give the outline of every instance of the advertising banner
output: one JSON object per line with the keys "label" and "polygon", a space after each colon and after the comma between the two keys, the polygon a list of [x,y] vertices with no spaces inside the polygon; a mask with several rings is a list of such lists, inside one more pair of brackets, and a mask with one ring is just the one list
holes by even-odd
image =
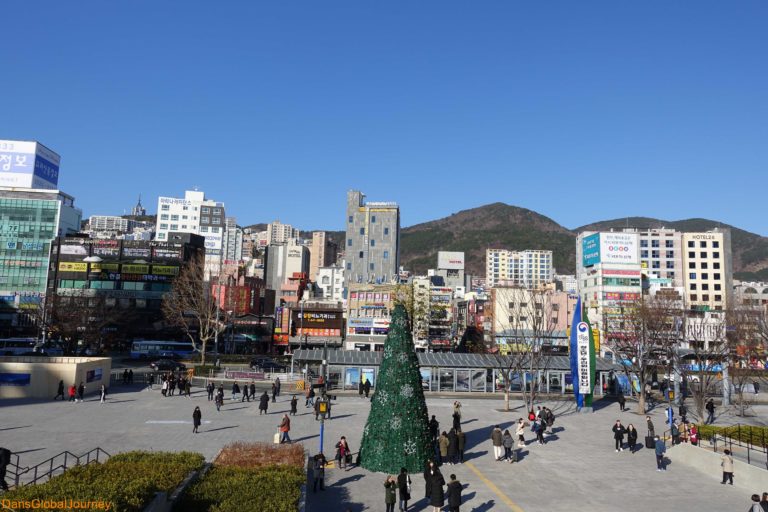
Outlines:
{"label": "advertising banner", "polygon": [[149,274],[149,265],[129,264],[122,264],[122,273],[133,274]]}
{"label": "advertising banner", "polygon": [[634,233],[600,233],[600,263],[607,263],[639,264],[638,235]]}
{"label": "advertising banner", "polygon": [[570,363],[573,380],[573,386],[578,408],[582,409],[586,408],[591,409],[592,405],[592,394],[595,382],[595,371],[596,367],[595,354],[595,347],[592,337],[592,331],[588,323],[582,320],[582,310],[581,299],[579,299],[573,314],[572,325],[577,327],[571,329],[570,352]]}
{"label": "advertising banner", "polygon": [[584,267],[592,266],[600,262],[600,233],[596,233],[588,236],[582,239],[582,258]]}
{"label": "advertising banner", "polygon": [[0,140],[0,186],[51,189],[56,189],[59,175],[60,156],[39,143],[26,141]]}
{"label": "advertising banner", "polygon": [[463,270],[465,267],[465,257],[464,252],[456,252],[438,251],[438,269],[459,270]]}
{"label": "advertising banner", "polygon": [[152,273],[156,275],[165,275],[172,276],[177,275],[179,271],[179,267],[175,266],[171,266],[153,265],[152,268]]}
{"label": "advertising banner", "polygon": [[83,262],[82,263],[74,262],[59,262],[59,271],[68,272],[87,272],[87,268],[88,264]]}

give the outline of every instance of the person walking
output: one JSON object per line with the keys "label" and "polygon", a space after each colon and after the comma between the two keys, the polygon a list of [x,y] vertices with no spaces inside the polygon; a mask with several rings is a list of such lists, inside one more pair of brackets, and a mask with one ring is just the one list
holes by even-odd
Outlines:
{"label": "person walking", "polygon": [[457,430],[457,446],[459,454],[459,462],[462,463],[464,462],[464,453],[466,442],[466,434],[461,430]]}
{"label": "person walking", "polygon": [[448,459],[451,464],[458,464],[458,441],[457,434],[455,429],[451,429],[448,434]]}
{"label": "person walking", "polygon": [[760,504],[764,512],[768,512],[768,492],[763,492],[762,497]]}
{"label": "person walking", "polygon": [[295,416],[297,413],[297,399],[296,395],[293,395],[290,404],[290,414]]}
{"label": "person walking", "polygon": [[524,437],[525,429],[525,423],[523,418],[519,418],[515,434],[518,439],[518,444],[517,446],[521,448],[525,446],[525,441]]}
{"label": "person walking", "polygon": [[276,399],[277,389],[276,385],[273,381],[271,388],[271,399],[272,403],[276,403]]}
{"label": "person walking", "polygon": [[751,497],[752,504],[748,512],[763,512],[763,508],[760,503],[760,496],[757,494],[753,494]]}
{"label": "person walking", "polygon": [[657,465],[657,471],[666,471],[666,468],[664,464],[664,455],[666,451],[666,447],[663,440],[660,439],[659,436],[655,436],[655,453]]}
{"label": "person walking", "polygon": [[462,416],[461,410],[462,404],[458,401],[454,401],[453,406],[453,412],[454,414],[458,414],[459,420],[461,419],[461,414]]}
{"label": "person walking", "polygon": [[335,459],[338,461],[339,467],[348,470],[347,462],[351,457],[351,452],[347,441],[345,436],[341,436],[340,440],[335,444],[336,452]]}
{"label": "person walking", "polygon": [[237,397],[240,393],[240,388],[237,382],[235,381],[232,386],[232,393],[231,400],[235,401]]}
{"label": "person walking", "polygon": [[462,499],[461,497],[462,485],[456,478],[456,474],[450,474],[450,481],[447,486],[447,492],[448,508],[449,512],[460,512],[460,508]]}
{"label": "person walking", "polygon": [[280,396],[281,386],[281,382],[279,377],[278,376],[275,380],[276,392],[276,396]]}
{"label": "person walking", "polygon": [[707,402],[706,406],[705,406],[708,413],[708,416],[706,422],[705,420],[705,424],[710,424],[714,423],[715,419],[715,407],[714,402],[712,398],[710,398]]}
{"label": "person walking", "polygon": [[184,390],[185,388],[185,394],[188,399],[191,399],[191,379],[185,379]]}
{"label": "person walking", "polygon": [[503,445],[502,443],[503,439],[503,435],[499,425],[496,425],[491,433],[491,437],[494,453],[494,457],[496,461],[502,461]]}
{"label": "person walking", "polygon": [[537,437],[537,441],[539,445],[545,445],[544,437],[544,433],[545,427],[542,418],[537,418],[533,424],[533,429]]}
{"label": "person walking", "polygon": [[315,395],[314,390],[310,385],[307,390],[306,393],[305,407],[315,406],[314,405],[314,399]]}
{"label": "person walking", "polygon": [[69,387],[68,392],[69,399],[68,401],[72,402],[76,402],[76,392],[77,394],[76,386],[73,384]]}
{"label": "person walking", "polygon": [[759,391],[760,385],[758,380],[753,380],[753,390],[755,395],[759,395]]}
{"label": "person walking", "polygon": [[433,443],[436,443],[439,433],[439,423],[436,419],[435,415],[433,415],[429,422],[428,426],[431,439]]}
{"label": "person walking", "polygon": [[676,445],[680,444],[680,432],[678,424],[677,421],[673,422],[671,426],[670,431],[672,438],[672,445]]}
{"label": "person walking", "polygon": [[54,400],[57,400],[60,395],[61,398],[63,402],[65,400],[64,391],[64,385],[63,380],[60,380],[59,384],[58,385],[57,393],[54,398]]}
{"label": "person walking", "polygon": [[285,413],[279,426],[279,429],[281,433],[280,444],[287,443],[291,443],[291,438],[290,440],[289,434],[291,426],[289,415]]}
{"label": "person walking", "polygon": [[161,392],[164,397],[170,396],[169,395],[169,380],[164,376],[162,377]]}
{"label": "person walking", "polygon": [[621,412],[624,412],[625,410],[626,399],[624,395],[622,390],[618,390],[618,402],[620,409]]}
{"label": "person walking", "polygon": [[[324,484],[325,468],[327,461],[323,453],[322,452],[313,456],[313,492],[317,492],[318,482],[321,491],[324,491]],[[266,390],[264,394],[266,395]]]}
{"label": "person walking", "polygon": [[655,430],[654,425],[650,417],[651,416],[646,416],[647,427],[648,431],[648,436],[653,437],[655,437]]}
{"label": "person walking", "polygon": [[221,390],[215,394],[215,405],[218,413],[220,410],[223,405],[224,397],[223,390]]}
{"label": "person walking", "polygon": [[107,393],[107,389],[105,385],[103,383],[100,388],[100,403],[103,404],[105,403]]}
{"label": "person walking", "polygon": [[249,388],[247,384],[244,384],[243,388],[242,399],[241,397],[241,402],[245,402],[246,400],[250,403],[250,397]]}
{"label": "person walking", "polygon": [[364,393],[364,378],[358,382],[358,390],[359,396],[362,400]]}
{"label": "person walking", "polygon": [[616,452],[623,451],[623,442],[624,436],[626,431],[620,420],[617,419],[612,429],[614,434],[615,446]]}
{"label": "person walking", "polygon": [[209,381],[206,387],[207,394],[208,398],[208,401],[212,401],[214,397],[215,386],[213,382]]}
{"label": "person walking", "polygon": [[128,376],[128,384],[131,384],[132,386],[134,379],[134,377],[132,369],[129,369]]}
{"label": "person walking", "polygon": [[84,397],[85,387],[82,381],[81,381],[78,387],[78,398],[80,402],[84,402]]}
{"label": "person walking", "polygon": [[260,397],[259,412],[260,410],[259,415],[264,414],[268,414],[269,398],[266,389]]}
{"label": "person walking", "polygon": [[445,503],[445,498],[443,486],[445,485],[445,480],[439,470],[435,470],[430,472],[429,478],[426,485],[429,487],[430,504],[433,508],[433,512],[440,512]]}
{"label": "person walking", "polygon": [[627,427],[626,431],[628,444],[630,451],[630,453],[635,454],[635,449],[637,442],[638,435],[637,431],[631,422]]}
{"label": "person walking", "polygon": [[386,512],[394,512],[395,504],[397,500],[397,482],[395,478],[391,475],[387,475],[384,483],[385,493],[385,508]]}
{"label": "person walking", "polygon": [[721,465],[723,474],[721,484],[726,484],[727,482],[731,485],[733,485],[734,463],[732,455],[730,450],[726,449],[721,457]]}
{"label": "person walking", "polygon": [[448,460],[448,449],[450,442],[445,431],[443,431],[438,439],[439,451],[440,458],[439,461],[440,464],[445,464],[446,462],[450,463]]}
{"label": "person walking", "polygon": [[11,459],[11,452],[8,448],[0,447],[0,488],[4,491],[8,491],[9,487],[5,479],[7,467],[10,463]]}
{"label": "person walking", "polygon": [[254,382],[252,381],[250,384],[250,395],[253,400],[256,401],[256,387]]}
{"label": "person walking", "polygon": [[402,512],[406,512],[408,508],[408,501],[410,500],[411,484],[411,480],[406,468],[402,467],[398,476],[397,481],[399,500],[399,510]]}
{"label": "person walking", "polygon": [[503,436],[502,440],[502,444],[504,448],[504,459],[511,463],[513,462],[512,457],[512,450],[514,446],[514,439],[510,433],[509,430],[505,430]]}
{"label": "person walking", "polygon": [[425,498],[430,500],[431,496],[431,491],[432,491],[430,483],[431,479],[440,472],[436,464],[433,460],[428,460],[428,461],[425,467],[424,475],[423,475],[425,482]]}
{"label": "person walking", "polygon": [[369,379],[366,379],[364,383],[363,388],[365,394],[365,398],[368,399],[371,388],[371,383]]}
{"label": "person walking", "polygon": [[198,433],[199,426],[201,425],[201,411],[198,405],[194,410],[192,415],[193,419],[193,433]]}

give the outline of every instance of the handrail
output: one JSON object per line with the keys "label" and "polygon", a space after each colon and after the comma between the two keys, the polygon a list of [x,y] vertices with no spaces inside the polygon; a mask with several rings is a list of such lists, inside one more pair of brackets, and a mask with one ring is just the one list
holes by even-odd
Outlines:
{"label": "handrail", "polygon": [[[761,434],[761,445],[755,445],[752,438],[753,430],[749,429],[750,441],[741,441],[741,423],[729,426],[727,428],[736,428],[736,438],[732,437],[724,433],[713,432],[711,436],[707,440],[709,446],[704,446],[704,435],[700,429],[698,447],[707,449],[711,448],[716,453],[720,452],[718,444],[723,450],[727,449],[734,454],[733,448],[746,448],[746,453],[747,463],[751,465],[753,460],[757,461],[752,454],[756,453],[765,455],[765,469],[768,470],[768,448],[764,430]],[[668,431],[664,432],[665,439]],[[750,427],[748,424],[744,427]]]}
{"label": "handrail", "polygon": [[[109,453],[98,447],[78,456],[68,451],[64,451],[50,458],[31,467],[26,467],[22,469],[20,465],[20,458],[18,454],[11,454],[15,459],[15,463],[9,464],[9,474],[12,478],[12,482],[14,487],[24,486],[38,483],[40,480],[52,478],[53,474],[60,470],[65,471],[71,467],[82,465],[87,465],[94,462],[101,462],[111,457]],[[21,479],[26,475],[32,475],[29,481],[21,482]]]}

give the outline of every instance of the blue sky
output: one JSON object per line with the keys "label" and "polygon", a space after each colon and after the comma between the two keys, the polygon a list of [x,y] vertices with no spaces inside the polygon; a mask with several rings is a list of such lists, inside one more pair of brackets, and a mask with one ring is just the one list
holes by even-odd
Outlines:
{"label": "blue sky", "polygon": [[534,209],[571,228],[597,220],[638,215],[670,219],[706,216],[767,236],[764,195],[768,181],[768,3],[764,1],[629,2],[393,1],[76,2],[15,0],[3,2],[0,138],[39,140],[62,155],[60,187],[76,197],[85,214],[118,214],[131,207],[140,193],[153,213],[158,195],[179,196],[194,185],[225,205],[241,224],[279,219],[307,229],[343,227],[345,195],[350,187],[364,191],[371,200],[399,201],[405,226],[497,201]]}

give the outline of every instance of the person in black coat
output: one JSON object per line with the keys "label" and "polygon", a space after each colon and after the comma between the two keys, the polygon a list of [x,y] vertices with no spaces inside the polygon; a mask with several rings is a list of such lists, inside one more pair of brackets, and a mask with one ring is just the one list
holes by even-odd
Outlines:
{"label": "person in black coat", "polygon": [[623,451],[623,439],[626,431],[620,420],[616,420],[616,422],[613,427],[612,430],[614,434],[616,452]]}
{"label": "person in black coat", "polygon": [[461,417],[459,413],[458,412],[454,412],[452,417],[453,419],[453,429],[457,431],[461,430]]}
{"label": "person in black coat", "polygon": [[625,411],[626,398],[621,390],[619,390],[618,395],[618,403],[620,407],[620,411],[623,412]]}
{"label": "person in black coat", "polygon": [[263,413],[268,414],[269,398],[267,391],[264,391],[260,398],[260,402],[259,407],[260,415]]}
{"label": "person in black coat", "polygon": [[410,498],[409,486],[411,481],[406,468],[401,468],[400,474],[398,475],[397,482],[399,494],[399,510],[406,512],[408,508],[408,502]]}
{"label": "person in black coat", "polygon": [[447,496],[448,502],[449,512],[460,512],[461,498],[462,484],[456,480],[456,475],[452,474],[450,476],[450,481],[447,486]]}
{"label": "person in black coat", "polygon": [[193,433],[198,433],[198,429],[201,424],[201,411],[199,407],[200,406],[196,407],[193,413]]}
{"label": "person in black coat", "polygon": [[430,505],[434,508],[434,512],[440,512],[445,503],[445,496],[443,487],[445,483],[444,477],[436,466],[433,466],[428,473],[427,486],[429,487],[430,501]]}
{"label": "person in black coat", "polygon": [[629,448],[631,453],[634,454],[637,441],[638,435],[637,431],[632,424],[629,424],[626,430]]}
{"label": "person in black coat", "polygon": [[452,464],[458,464],[458,439],[456,431],[452,428],[448,435],[449,444],[448,447],[448,461]]}
{"label": "person in black coat", "polygon": [[297,413],[297,399],[296,395],[293,395],[293,396],[290,403],[290,414],[292,415],[296,415]]}
{"label": "person in black coat", "polygon": [[215,385],[210,380],[206,387],[208,401],[212,401],[214,398]]}
{"label": "person in black coat", "polygon": [[431,492],[430,479],[435,472],[439,473],[439,469],[433,460],[428,460],[427,464],[426,464],[424,473],[425,485],[425,498],[429,499],[431,496]]}
{"label": "person in black coat", "polygon": [[365,394],[365,398],[369,398],[370,388],[371,390],[371,385],[370,380],[366,379],[365,384],[364,382],[363,389]]}
{"label": "person in black coat", "polygon": [[56,400],[60,396],[63,402],[65,400],[64,393],[64,385],[63,380],[60,380],[58,387],[57,393],[53,400]]}

